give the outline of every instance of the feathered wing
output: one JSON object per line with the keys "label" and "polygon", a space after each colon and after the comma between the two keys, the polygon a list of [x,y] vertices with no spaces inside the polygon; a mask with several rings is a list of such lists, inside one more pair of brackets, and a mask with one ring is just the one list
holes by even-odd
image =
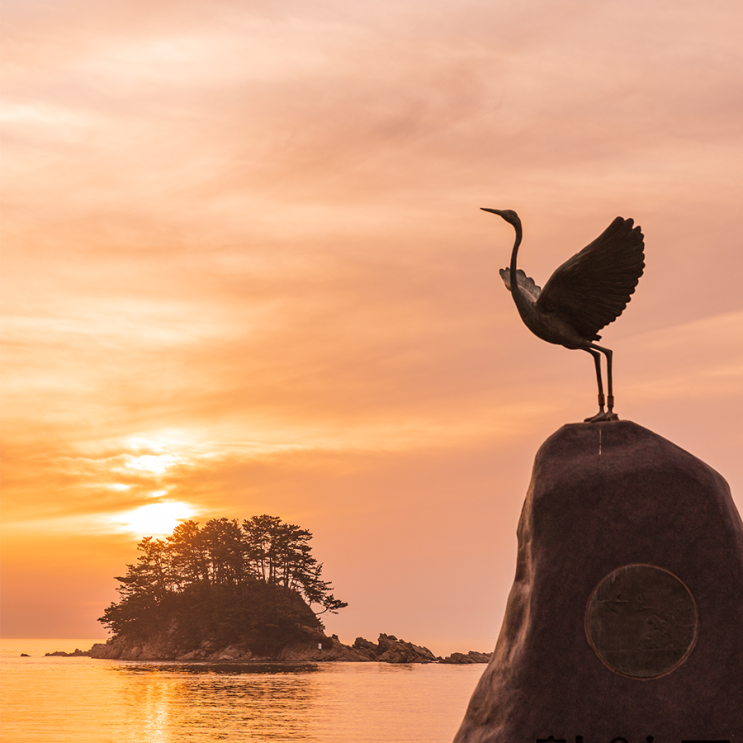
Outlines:
{"label": "feathered wing", "polygon": [[538,298],[537,309],[547,313],[554,313],[571,323],[582,336],[591,340],[598,339],[597,332],[617,318],[626,307],[644,269],[643,235],[639,226],[633,228],[633,220],[617,217],[603,233],[586,247],[555,270]]}
{"label": "feathered wing", "polygon": [[[520,269],[516,270],[518,286],[530,297],[533,302],[536,302],[542,289],[529,277]],[[509,291],[511,290],[510,268],[500,269],[499,273]]]}

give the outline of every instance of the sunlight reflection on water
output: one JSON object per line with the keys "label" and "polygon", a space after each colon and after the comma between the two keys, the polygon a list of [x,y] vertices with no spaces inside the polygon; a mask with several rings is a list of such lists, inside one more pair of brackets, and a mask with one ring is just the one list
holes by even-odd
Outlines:
{"label": "sunlight reflection on water", "polygon": [[[84,658],[44,658],[44,651],[90,646],[91,642],[2,640],[2,739],[19,743],[43,742],[48,743],[162,743],[228,741],[303,741],[309,743],[395,743],[451,741],[484,666],[392,665],[372,663],[328,664],[151,663],[103,661]],[[21,652],[29,652],[30,658],[19,658]]]}

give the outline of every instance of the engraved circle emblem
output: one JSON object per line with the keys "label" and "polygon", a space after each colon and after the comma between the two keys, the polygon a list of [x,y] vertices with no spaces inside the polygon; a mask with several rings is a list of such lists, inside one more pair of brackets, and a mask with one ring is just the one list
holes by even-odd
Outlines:
{"label": "engraved circle emblem", "polygon": [[650,679],[668,674],[682,664],[690,654],[697,640],[698,620],[696,604],[690,591],[680,579],[665,569],[646,564],[634,564],[621,567],[606,576],[595,588],[588,602],[585,614],[585,629],[588,641],[600,660],[610,669],[622,675],[639,679]]}

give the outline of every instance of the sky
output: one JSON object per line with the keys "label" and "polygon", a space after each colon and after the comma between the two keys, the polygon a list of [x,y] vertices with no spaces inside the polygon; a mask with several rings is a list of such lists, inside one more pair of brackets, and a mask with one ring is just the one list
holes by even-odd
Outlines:
{"label": "sky", "polygon": [[558,427],[596,413],[595,375],[589,355],[546,344],[527,331],[497,273],[509,260],[514,230],[479,207],[516,209],[525,225],[519,265],[542,286],[556,267],[599,235],[618,214],[643,226],[646,270],[624,315],[603,331],[603,344],[614,350],[616,411],[699,456],[728,479],[740,510],[743,505],[743,298],[738,283],[743,270],[743,8],[734,0],[474,0],[444,1],[236,0],[9,0],[5,3],[2,86],[2,625],[4,637],[106,637],[99,618],[143,535],[171,529],[177,520],[273,514],[312,531],[314,552],[347,608],[325,623],[343,642],[387,632],[442,652],[493,649],[514,573],[517,523],[537,448]]}

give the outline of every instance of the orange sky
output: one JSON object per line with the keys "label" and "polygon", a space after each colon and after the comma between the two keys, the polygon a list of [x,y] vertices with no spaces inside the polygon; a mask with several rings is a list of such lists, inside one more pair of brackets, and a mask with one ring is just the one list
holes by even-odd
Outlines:
{"label": "orange sky", "polygon": [[614,352],[618,413],[682,445],[723,473],[743,504],[743,337],[741,180],[743,171],[743,9],[734,0],[588,2],[542,0],[325,2],[9,0],[5,8],[3,128],[3,635],[8,636],[104,636],[96,619],[116,595],[114,579],[136,555],[137,532],[157,523],[132,510],[166,502],[201,519],[273,513],[313,531],[315,552],[348,608],[326,623],[343,641],[387,631],[443,652],[491,649],[514,573],[516,525],[536,448],[555,428],[596,412],[591,357],[543,343],[526,331],[497,273],[510,254],[514,230],[478,207],[514,208],[526,226],[520,265],[542,286],[555,267],[598,235],[618,215],[634,218],[646,235],[646,272],[626,313],[603,336]]}

